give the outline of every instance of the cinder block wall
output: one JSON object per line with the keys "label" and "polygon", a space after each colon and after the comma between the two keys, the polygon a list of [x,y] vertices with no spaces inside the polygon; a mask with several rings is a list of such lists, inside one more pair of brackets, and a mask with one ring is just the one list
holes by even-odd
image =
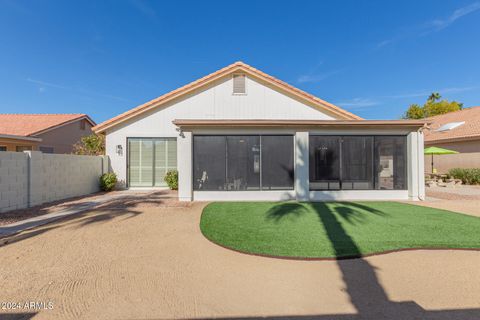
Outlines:
{"label": "cinder block wall", "polygon": [[55,154],[46,154],[36,151],[27,151],[23,153],[11,152],[0,152],[0,212],[24,208],[62,199],[89,194],[99,191],[99,176],[105,172],[107,158],[100,156],[86,156]]}
{"label": "cinder block wall", "polygon": [[32,206],[44,203],[87,194],[99,191],[99,178],[102,173],[103,167],[103,161],[102,157],[59,154],[46,154],[35,152],[30,152],[31,156],[30,195],[30,205]]}
{"label": "cinder block wall", "polygon": [[[456,154],[438,155],[434,155],[434,167],[437,171],[437,173],[448,173],[449,170],[453,168],[480,168],[480,152],[474,152],[472,153],[462,153]],[[425,155],[424,159],[425,163],[425,173],[432,173],[431,159],[431,155]]]}
{"label": "cinder block wall", "polygon": [[26,208],[28,205],[28,154],[17,152],[0,152],[0,212]]}

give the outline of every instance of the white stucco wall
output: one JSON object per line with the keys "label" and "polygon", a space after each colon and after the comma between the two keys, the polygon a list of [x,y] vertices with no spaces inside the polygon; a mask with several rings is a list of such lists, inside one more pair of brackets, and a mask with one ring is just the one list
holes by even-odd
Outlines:
{"label": "white stucco wall", "polygon": [[[180,133],[171,121],[178,119],[279,119],[298,120],[302,119],[333,120],[333,117],[250,78],[247,78],[247,95],[232,95],[233,84],[230,76],[218,81],[212,85],[159,108],[145,113],[107,130],[106,134],[106,150],[110,160],[110,170],[116,173],[120,182],[119,187],[125,187],[127,180],[127,137],[177,137],[177,153],[179,177],[179,198],[184,201],[199,200],[282,200],[290,199],[305,200],[359,199],[364,200],[418,199],[424,193],[422,184],[423,172],[419,160],[423,158],[423,136],[415,131],[411,132],[406,129],[368,129],[294,128],[272,129],[267,128],[191,129]],[[295,135],[296,164],[295,169],[295,191],[229,192],[201,192],[192,190],[192,137],[196,134],[276,134],[287,133]],[[309,191],[308,154],[308,138],[309,134],[344,134],[377,135],[391,134],[408,135],[408,190],[363,190],[341,191]],[[117,154],[116,149],[117,145],[122,146],[123,154]]]}
{"label": "white stucco wall", "polygon": [[[127,150],[126,141],[127,137],[178,137],[178,132],[172,123],[173,119],[296,119],[325,120],[334,119],[333,117],[265,85],[251,78],[246,78],[247,95],[232,95],[233,83],[231,76],[219,80],[207,88],[196,92],[182,99],[166,105],[154,111],[148,112],[123,123],[106,132],[106,151],[110,158],[111,168],[122,182],[120,186],[125,186],[127,170],[126,166]],[[117,155],[116,150],[116,145],[122,145],[123,155]]]}

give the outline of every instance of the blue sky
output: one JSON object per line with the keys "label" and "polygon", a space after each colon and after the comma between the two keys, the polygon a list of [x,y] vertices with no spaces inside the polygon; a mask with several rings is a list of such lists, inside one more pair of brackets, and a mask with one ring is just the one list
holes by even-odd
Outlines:
{"label": "blue sky", "polygon": [[236,61],[241,60],[291,84],[368,119],[399,118],[410,103],[423,103],[431,91],[438,91],[446,98],[463,102],[466,107],[480,105],[480,1],[244,1],[66,1],[0,0],[0,113],[87,113],[100,122]]}

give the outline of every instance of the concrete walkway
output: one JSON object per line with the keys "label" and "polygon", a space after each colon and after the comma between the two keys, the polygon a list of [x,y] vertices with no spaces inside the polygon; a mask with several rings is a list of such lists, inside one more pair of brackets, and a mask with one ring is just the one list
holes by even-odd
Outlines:
{"label": "concrete walkway", "polygon": [[60,219],[92,209],[100,205],[119,198],[123,197],[123,194],[119,193],[112,194],[106,194],[95,197],[95,200],[91,201],[74,203],[68,209],[62,209],[43,215],[38,216],[2,226],[0,226],[0,238],[8,236],[36,227],[41,226]]}
{"label": "concrete walkway", "polygon": [[123,191],[116,191],[100,195],[88,195],[83,199],[72,201],[67,201],[63,204],[54,208],[53,212],[37,216],[5,225],[0,226],[0,238],[7,237],[17,233],[37,227],[74,215],[79,214],[97,208],[107,206],[118,208],[123,208],[130,203],[135,205],[140,204],[160,205],[169,199],[169,202],[176,201],[177,197],[175,192],[167,190],[125,190]]}

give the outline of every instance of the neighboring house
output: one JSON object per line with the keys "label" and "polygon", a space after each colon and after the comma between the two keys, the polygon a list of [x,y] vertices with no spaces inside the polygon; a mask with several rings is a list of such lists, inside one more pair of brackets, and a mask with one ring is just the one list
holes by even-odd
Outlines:
{"label": "neighboring house", "polygon": [[79,141],[84,136],[90,135],[95,122],[87,115],[83,114],[0,114],[0,151],[14,151],[37,150],[46,153],[55,153],[59,154],[70,153],[73,151],[73,145]]}
{"label": "neighboring house", "polygon": [[[431,122],[429,130],[425,130],[425,146],[435,146],[452,150],[459,152],[461,154],[434,156],[434,165],[438,172],[445,173],[450,169],[455,167],[468,168],[480,168],[480,107],[471,107],[462,110],[428,118],[427,120]],[[431,172],[431,161],[429,156],[425,161],[425,168],[426,172]]]}
{"label": "neighboring house", "polygon": [[423,120],[365,120],[345,110],[296,88],[241,62],[237,62],[218,71],[97,125],[93,130],[106,135],[106,153],[110,158],[112,170],[117,174],[122,186],[130,188],[149,187],[165,187],[164,176],[167,171],[177,168],[179,175],[179,199],[184,201],[199,200],[278,200],[391,199],[420,199],[424,194],[423,159]]}
{"label": "neighboring house", "polygon": [[425,131],[425,146],[436,146],[453,150],[463,153],[467,153],[480,152],[480,107],[471,107],[462,110],[428,118],[430,129]]}

